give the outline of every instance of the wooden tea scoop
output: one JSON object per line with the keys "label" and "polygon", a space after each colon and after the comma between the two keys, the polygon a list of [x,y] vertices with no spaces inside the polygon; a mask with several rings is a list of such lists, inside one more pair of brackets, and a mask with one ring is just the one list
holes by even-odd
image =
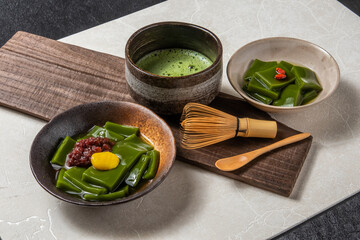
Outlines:
{"label": "wooden tea scoop", "polygon": [[310,136],[312,134],[308,133],[302,133],[300,134],[294,135],[279,141],[272,144],[256,150],[238,155],[232,157],[224,158],[220,159],[216,161],[215,166],[219,169],[223,171],[232,171],[238,169],[242,167],[257,157],[274,149],[302,140]]}

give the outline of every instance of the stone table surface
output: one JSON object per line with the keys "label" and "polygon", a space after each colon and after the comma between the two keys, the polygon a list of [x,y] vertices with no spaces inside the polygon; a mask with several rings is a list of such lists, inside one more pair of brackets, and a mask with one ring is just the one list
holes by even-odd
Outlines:
{"label": "stone table surface", "polygon": [[[360,190],[359,133],[360,100],[358,96],[360,71],[360,18],[335,0],[310,0],[289,2],[280,0],[257,1],[235,0],[225,1],[185,0],[181,1],[169,0],[159,4],[61,39],[64,42],[123,57],[125,44],[130,35],[139,28],[148,24],[161,21],[180,21],[194,23],[210,29],[221,39],[224,49],[224,65],[237,49],[247,43],[265,37],[282,36],[300,38],[317,44],[329,51],[338,62],[341,72],[341,82],[337,91],[328,100],[301,113],[291,114],[271,114],[274,118],[298,130],[311,132],[314,138],[312,146],[291,196],[287,198],[217,175],[178,161],[165,181],[156,189],[144,197],[123,205],[100,208],[84,208],[62,202],[49,195],[37,184],[30,171],[28,157],[32,141],[37,133],[46,123],[35,118],[1,107],[0,112],[0,143],[2,156],[0,160],[0,238],[5,239],[257,239],[270,238],[298,224]],[[224,74],[222,91],[237,96]]]}

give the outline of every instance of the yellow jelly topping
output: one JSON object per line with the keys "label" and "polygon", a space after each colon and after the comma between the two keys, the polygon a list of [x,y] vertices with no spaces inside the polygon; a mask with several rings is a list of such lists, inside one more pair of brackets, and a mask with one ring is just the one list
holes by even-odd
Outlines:
{"label": "yellow jelly topping", "polygon": [[98,169],[99,170],[109,170],[113,169],[117,167],[119,163],[119,159],[114,153],[108,152],[101,152],[97,153],[94,153],[91,157],[91,162],[94,168]]}

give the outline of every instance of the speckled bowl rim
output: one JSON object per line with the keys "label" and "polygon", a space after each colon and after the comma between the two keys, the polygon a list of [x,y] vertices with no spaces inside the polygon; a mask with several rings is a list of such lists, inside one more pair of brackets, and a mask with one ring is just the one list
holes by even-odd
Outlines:
{"label": "speckled bowl rim", "polygon": [[[230,83],[234,90],[240,94],[243,98],[249,102],[253,103],[254,106],[259,105],[273,110],[279,112],[288,112],[285,110],[298,110],[310,107],[323,101],[334,93],[338,86],[340,82],[340,69],[337,62],[333,56],[327,51],[318,45],[302,39],[287,37],[272,37],[266,38],[256,40],[248,43],[237,50],[230,58],[227,65],[226,71],[228,79]],[[310,45],[320,50],[330,57],[334,62],[336,69],[337,76],[336,77],[336,82],[333,89],[329,92],[327,97],[317,101],[316,100],[308,104],[304,105],[297,106],[291,107],[284,107],[269,105],[255,100],[250,98],[241,88],[239,92],[233,82],[237,80],[230,80],[230,64],[237,54],[244,49],[252,46],[253,45],[261,43],[265,43],[271,40],[284,40],[301,42],[305,44]]]}
{"label": "speckled bowl rim", "polygon": [[[221,60],[222,62],[223,49],[222,44],[219,38],[211,31],[201,26],[189,23],[184,22],[170,21],[165,21],[163,22],[159,22],[148,25],[143,27],[139,29],[131,35],[126,44],[125,49],[125,55],[131,65],[136,69],[142,73],[148,76],[155,77],[162,79],[172,79],[176,80],[183,79],[187,79],[190,77],[195,77],[200,76],[208,72],[213,70],[218,65]],[[137,35],[154,27],[164,26],[165,25],[183,26],[195,28],[207,33],[215,39],[217,44],[218,51],[217,56],[214,62],[210,66],[203,70],[199,72],[193,74],[181,76],[163,76],[151,73],[140,68],[135,64],[129,54],[129,46],[132,41]]]}
{"label": "speckled bowl rim", "polygon": [[[71,203],[76,205],[93,207],[100,206],[106,206],[119,204],[128,202],[143,196],[150,192],[160,185],[168,175],[172,168],[174,164],[176,157],[176,150],[175,139],[170,127],[164,120],[151,110],[141,105],[134,103],[123,101],[100,101],[82,104],[81,104],[71,108],[57,115],[48,122],[38,133],[35,137],[31,146],[29,157],[29,161],[31,170],[34,177],[40,186],[49,193],[55,197],[66,202]],[[66,114],[71,114],[78,111],[85,106],[99,105],[97,104],[119,104],[132,105],[136,107],[144,110],[153,117],[160,121],[170,135],[169,143],[167,144],[172,145],[172,154],[170,158],[170,167],[164,175],[155,182],[146,188],[142,191],[132,194],[127,197],[113,200],[109,201],[80,201],[75,197],[72,198],[75,200],[63,198],[52,191],[41,181],[40,176],[36,174],[32,164],[34,152],[33,148],[37,143],[42,135],[51,128],[58,122],[61,121],[62,116]],[[50,159],[49,162],[50,165]]]}

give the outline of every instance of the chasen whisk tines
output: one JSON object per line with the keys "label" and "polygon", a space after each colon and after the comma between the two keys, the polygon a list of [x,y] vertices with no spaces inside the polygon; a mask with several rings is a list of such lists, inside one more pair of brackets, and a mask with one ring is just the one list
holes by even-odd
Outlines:
{"label": "chasen whisk tines", "polygon": [[181,143],[182,147],[186,149],[194,149],[203,147],[223,141],[237,136],[248,137],[266,137],[275,138],[277,129],[275,121],[268,121],[245,118],[239,118],[208,106],[197,103],[189,103],[184,107],[181,119],[182,138]]}

